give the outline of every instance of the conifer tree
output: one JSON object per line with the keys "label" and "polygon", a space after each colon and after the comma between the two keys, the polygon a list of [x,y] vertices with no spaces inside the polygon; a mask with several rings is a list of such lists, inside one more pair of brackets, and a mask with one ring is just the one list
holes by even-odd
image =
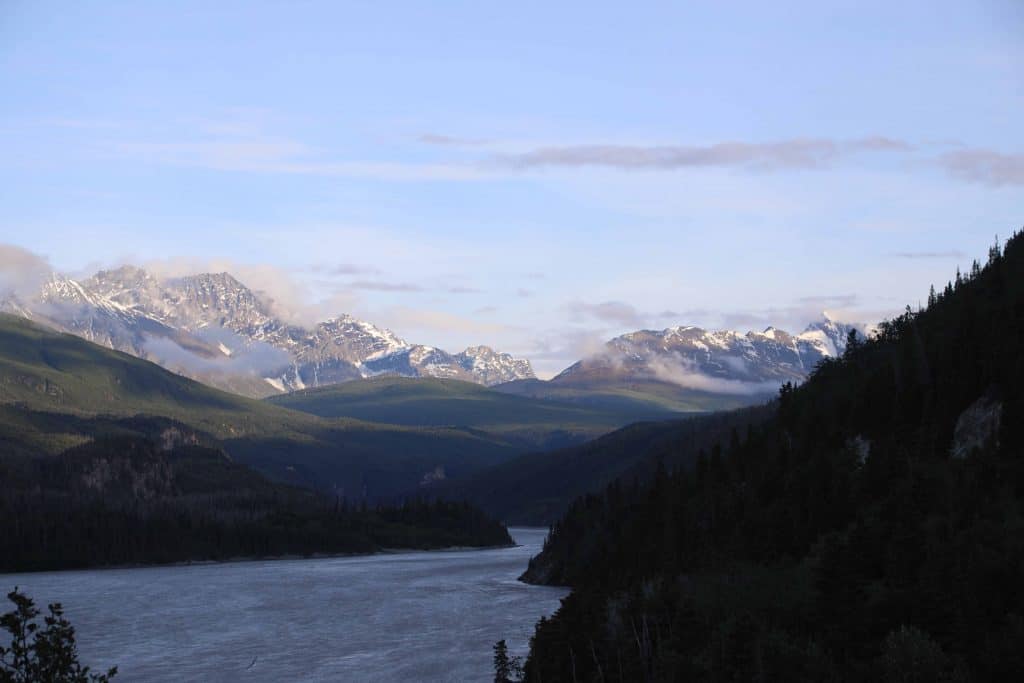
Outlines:
{"label": "conifer tree", "polygon": [[64,615],[62,606],[58,603],[50,604],[42,626],[36,621],[40,613],[33,600],[15,589],[6,596],[14,605],[14,609],[0,617],[0,628],[10,633],[10,643],[6,646],[0,645],[0,683],[33,683],[37,682],[86,683],[108,683],[117,673],[116,667],[112,668],[105,674],[91,674],[88,666],[82,666],[78,660],[74,629]]}
{"label": "conifer tree", "polygon": [[998,235],[996,235],[993,246],[990,247],[988,257],[988,265],[992,266],[996,264],[1001,256],[1001,249]]}
{"label": "conifer tree", "polygon": [[495,674],[494,683],[515,683],[520,680],[522,673],[522,668],[518,658],[510,657],[508,650],[506,641],[503,639],[496,642],[493,647],[494,653],[493,661]]}

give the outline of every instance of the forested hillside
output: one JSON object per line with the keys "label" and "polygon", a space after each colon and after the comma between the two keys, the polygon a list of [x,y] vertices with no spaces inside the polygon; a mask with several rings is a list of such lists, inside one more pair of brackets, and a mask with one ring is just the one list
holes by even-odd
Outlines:
{"label": "forested hillside", "polygon": [[[468,505],[412,502],[396,507],[371,506],[327,498],[312,491],[271,482],[249,467],[234,463],[223,451],[197,444],[184,426],[160,418],[122,424],[122,435],[101,437],[49,458],[0,457],[0,572],[290,555],[369,552],[387,548],[423,548],[506,545],[512,542],[504,527]],[[136,434],[150,432],[153,439]]]}
{"label": "forested hillside", "polygon": [[773,418],[734,433],[699,456],[694,468],[663,466],[648,484],[615,481],[601,494],[579,498],[554,528],[542,554],[532,561],[526,580],[574,586],[557,615],[538,624],[525,673],[529,681],[999,681],[1024,680],[1024,323],[1024,237],[1015,234],[1003,250],[994,245],[986,263],[932,291],[926,310],[912,310],[882,325],[875,340],[851,343],[842,357],[822,363],[805,385],[782,387]]}
{"label": "forested hillside", "polygon": [[15,316],[0,314],[0,447],[9,454],[35,455],[54,454],[110,431],[118,432],[124,420],[144,415],[171,418],[185,425],[189,432],[221,447],[237,462],[250,465],[275,480],[313,488],[350,499],[386,500],[414,489],[426,478],[459,476],[502,461],[526,450],[525,446],[482,431],[449,427],[386,425],[350,419],[323,418],[220,391],[168,371],[152,363],[89,342],[71,335],[58,333]]}
{"label": "forested hillside", "polygon": [[584,444],[555,451],[526,454],[458,479],[434,482],[421,489],[423,493],[447,500],[468,501],[509,524],[545,527],[561,517],[574,499],[583,494],[599,492],[610,482],[618,478],[647,480],[654,474],[658,462],[677,467],[691,467],[702,449],[708,449],[735,429],[745,430],[749,424],[763,421],[774,411],[771,405],[659,422],[643,422],[631,425]]}
{"label": "forested hillside", "polygon": [[495,546],[512,542],[503,527],[476,509],[461,504],[409,503],[395,508],[376,505],[399,492],[413,491],[426,475],[467,472],[515,453],[504,441],[464,430],[379,425],[353,420],[325,419],[222,392],[167,371],[151,363],[6,315],[0,315],[0,529],[0,571],[11,571],[313,553],[365,552],[387,547]]}
{"label": "forested hillside", "polygon": [[456,427],[477,430],[498,436],[529,450],[549,450],[581,443],[638,420],[664,418],[674,415],[670,411],[651,407],[645,410],[604,408],[565,401],[511,395],[481,385],[453,379],[413,378],[385,375],[280,395],[266,399],[272,404],[329,418],[346,417],[378,423],[422,427]]}

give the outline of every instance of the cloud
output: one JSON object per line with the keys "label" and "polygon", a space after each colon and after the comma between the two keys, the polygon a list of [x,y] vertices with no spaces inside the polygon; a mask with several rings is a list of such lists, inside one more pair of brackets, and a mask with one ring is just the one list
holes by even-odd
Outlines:
{"label": "cloud", "polygon": [[528,355],[537,372],[550,375],[562,370],[580,359],[591,357],[606,350],[607,337],[604,331],[587,329],[569,328],[548,332],[534,339]]}
{"label": "cloud", "polygon": [[233,351],[232,356],[205,357],[184,348],[171,339],[164,337],[153,337],[146,339],[143,346],[146,352],[160,364],[175,370],[197,375],[208,374],[224,374],[228,375],[247,374],[263,377],[277,375],[292,362],[286,351],[262,342],[247,342],[227,329],[219,328],[215,330],[204,330],[200,337],[209,342],[222,343]]}
{"label": "cloud", "polygon": [[544,167],[606,167],[627,170],[667,170],[702,167],[738,167],[758,170],[815,169],[828,166],[842,156],[859,152],[904,151],[912,149],[909,143],[882,137],[870,137],[851,141],[838,141],[829,139],[801,138],[769,143],[726,142],[703,146],[670,145],[652,146],[618,145],[603,144],[543,147],[522,154],[502,156],[496,159],[500,164],[521,169]]}
{"label": "cloud", "polygon": [[[316,301],[310,288],[289,270],[264,264],[250,264],[224,260],[176,258],[142,261],[142,268],[159,278],[169,278],[206,273],[228,272],[256,294],[275,315],[290,323],[310,327],[324,319],[352,309],[357,303],[356,297],[350,292],[335,293],[330,297]],[[54,271],[46,258],[14,245],[0,244],[0,297],[13,295],[28,299],[37,296],[41,287]],[[79,274],[84,278],[91,276],[96,270],[129,264],[128,259],[103,265],[97,264]]]}
{"label": "cloud", "polygon": [[524,288],[518,288],[516,291],[516,295],[521,298],[528,298],[534,295],[534,291]]}
{"label": "cloud", "polygon": [[609,301],[593,304],[580,301],[574,301],[566,304],[565,309],[572,320],[581,321],[587,318],[594,318],[606,323],[625,327],[640,328],[646,324],[646,316],[639,312],[633,305],[619,301]]}
{"label": "cloud", "polygon": [[358,275],[377,274],[381,271],[376,268],[357,264],[345,263],[332,265],[317,264],[307,269],[313,272],[322,273],[328,275]]}
{"label": "cloud", "polygon": [[904,259],[962,259],[966,258],[966,253],[958,250],[949,250],[945,251],[929,251],[907,252],[895,252],[893,256]]}
{"label": "cloud", "polygon": [[836,294],[832,295],[819,295],[805,296],[798,299],[799,304],[811,306],[818,310],[825,308],[847,308],[857,305],[859,297],[855,294]]}
{"label": "cloud", "polygon": [[354,293],[348,290],[338,290],[327,295],[312,303],[307,304],[302,308],[307,328],[325,320],[335,318],[344,313],[352,313],[359,307],[359,297]]}
{"label": "cloud", "polygon": [[[345,311],[325,309],[323,301],[317,302],[308,284],[297,277],[291,270],[266,264],[251,264],[222,259],[212,260],[184,258],[149,260],[143,264],[144,268],[156,276],[163,278],[176,277],[211,272],[228,272],[244,285],[254,291],[275,315],[289,323],[310,327],[326,318]],[[352,304],[356,303],[349,293],[345,299]]]}
{"label": "cloud", "polygon": [[802,297],[790,306],[771,307],[759,310],[726,312],[719,315],[722,328],[739,331],[750,330],[762,330],[770,326],[795,334],[803,331],[809,323],[820,322],[826,316],[831,320],[851,325],[860,329],[867,328],[882,320],[902,311],[902,304],[897,306],[874,297],[874,304],[869,303],[854,295],[839,294],[835,295],[817,295]]}
{"label": "cloud", "polygon": [[418,292],[425,291],[423,287],[411,283],[399,282],[371,281],[361,281],[349,282],[347,286],[353,289],[362,290],[386,292]]}
{"label": "cloud", "polygon": [[938,161],[952,176],[968,181],[996,187],[1011,185],[1024,185],[1024,154],[1006,154],[984,149],[977,148],[958,150],[942,155]]}
{"label": "cloud", "polygon": [[642,312],[632,305],[621,301],[607,301],[593,304],[581,301],[572,301],[564,307],[572,320],[581,321],[589,318],[596,319],[611,325],[636,329],[646,327],[653,320],[676,319],[685,318],[687,314],[669,310],[665,310],[658,312]]}
{"label": "cloud", "polygon": [[916,147],[905,141],[890,138],[883,136],[871,136],[850,142],[848,147],[855,151],[912,151]]}
{"label": "cloud", "polygon": [[646,366],[656,379],[679,386],[718,394],[741,395],[747,396],[772,393],[778,390],[780,382],[776,381],[752,382],[710,376],[699,371],[693,361],[678,354],[653,355],[646,358]]}
{"label": "cloud", "polygon": [[[713,376],[701,371],[695,362],[679,353],[655,353],[643,348],[630,345],[610,345],[590,332],[577,332],[576,337],[570,337],[568,348],[577,352],[575,359],[581,359],[588,363],[595,363],[614,372],[625,370],[630,373],[639,373],[653,379],[686,388],[718,394],[741,395],[748,396],[773,393],[778,389],[780,381],[751,381]],[[720,359],[736,373],[746,373],[748,369],[745,361],[738,357],[725,357]],[[564,354],[565,348],[549,356],[561,358]],[[546,358],[545,354],[536,354],[530,358]]]}
{"label": "cloud", "polygon": [[426,133],[417,137],[418,141],[425,144],[443,146],[475,146],[487,144],[488,140],[457,137],[439,134]]}
{"label": "cloud", "polygon": [[672,310],[664,310],[657,313],[653,316],[661,319],[680,319],[686,317],[686,315]]}
{"label": "cloud", "polygon": [[33,296],[38,293],[39,289],[53,271],[47,259],[26,249],[11,244],[0,244],[0,296]]}
{"label": "cloud", "polygon": [[473,287],[463,286],[452,286],[454,287],[449,287],[446,291],[453,294],[470,294],[481,293],[482,290]]}
{"label": "cloud", "polygon": [[381,312],[380,317],[388,328],[402,331],[403,336],[415,338],[415,334],[408,332],[417,330],[429,333],[468,333],[478,335],[495,335],[505,333],[514,328],[503,324],[481,322],[444,311],[403,307],[395,307]]}

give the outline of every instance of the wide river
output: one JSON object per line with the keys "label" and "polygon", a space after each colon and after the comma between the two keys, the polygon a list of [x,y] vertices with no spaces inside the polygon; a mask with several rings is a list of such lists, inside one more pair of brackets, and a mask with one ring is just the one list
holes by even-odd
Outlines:
{"label": "wide river", "polygon": [[[492,644],[504,637],[515,654],[524,654],[536,620],[556,610],[564,589],[530,586],[515,580],[544,541],[544,529],[510,529],[520,547],[496,550],[415,552],[342,558],[239,562],[201,565],[0,575],[3,595],[17,585],[40,605],[59,600],[76,628],[81,659],[98,671],[117,664],[121,681],[492,681]],[[11,606],[4,600],[0,613]]]}

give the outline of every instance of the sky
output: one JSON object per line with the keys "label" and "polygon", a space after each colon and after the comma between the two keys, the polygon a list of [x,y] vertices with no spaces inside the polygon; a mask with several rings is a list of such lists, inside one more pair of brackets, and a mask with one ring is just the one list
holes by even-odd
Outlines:
{"label": "sky", "polygon": [[445,2],[62,2],[0,0],[0,245],[0,268],[15,269],[1,254],[31,252],[59,271],[80,275],[128,262],[166,274],[227,270],[273,299],[282,314],[304,323],[347,312],[391,329],[409,340],[455,351],[481,343],[531,359],[540,376],[550,376],[618,333],[687,324],[744,331],[773,325],[796,332],[826,311],[850,322],[874,322],[926,299],[929,283],[943,284],[1024,220],[1024,3],[1014,0],[959,2]]}

